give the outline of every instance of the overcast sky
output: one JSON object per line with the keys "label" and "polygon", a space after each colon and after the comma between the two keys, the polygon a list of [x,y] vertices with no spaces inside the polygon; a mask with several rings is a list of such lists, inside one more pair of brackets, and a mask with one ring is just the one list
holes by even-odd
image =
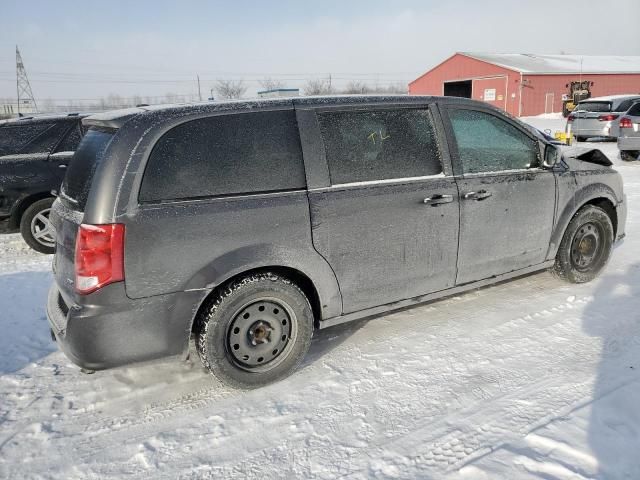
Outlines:
{"label": "overcast sky", "polygon": [[[15,97],[15,44],[19,45],[36,99],[91,99],[111,94],[153,96],[169,93],[186,94],[196,92],[196,75],[200,74],[203,96],[218,78],[245,79],[251,95],[259,88],[258,79],[269,76],[286,80],[287,86],[300,87],[310,78],[331,76],[337,87],[357,78],[372,84],[406,83],[459,50],[516,53],[640,55],[640,0],[560,2],[550,0],[522,1],[482,0],[396,1],[358,0],[278,1],[134,1],[0,0],[0,97]],[[581,20],[579,6],[585,14]]]}

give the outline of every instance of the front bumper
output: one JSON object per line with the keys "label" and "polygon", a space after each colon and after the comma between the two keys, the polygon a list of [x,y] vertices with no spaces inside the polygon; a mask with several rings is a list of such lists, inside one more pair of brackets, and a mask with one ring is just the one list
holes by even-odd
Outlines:
{"label": "front bumper", "polygon": [[619,203],[616,208],[618,222],[617,223],[616,240],[621,240],[626,234],[627,207],[627,195],[624,193],[622,202]]}
{"label": "front bumper", "polygon": [[126,296],[124,284],[120,282],[106,287],[86,297],[92,303],[80,305],[67,295],[54,283],[50,288],[47,304],[47,314],[51,328],[61,349],[72,362],[85,369],[99,370],[176,355],[187,355],[192,322],[200,302],[207,295],[205,291],[175,293],[140,299],[131,299]]}

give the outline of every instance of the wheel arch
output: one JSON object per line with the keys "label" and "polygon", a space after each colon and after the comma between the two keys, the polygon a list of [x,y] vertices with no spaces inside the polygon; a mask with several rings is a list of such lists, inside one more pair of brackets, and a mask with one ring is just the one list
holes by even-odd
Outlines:
{"label": "wheel arch", "polygon": [[590,188],[586,188],[576,193],[571,201],[567,203],[560,215],[553,231],[547,256],[547,260],[554,259],[565,232],[572,218],[584,207],[590,205],[596,206],[604,210],[607,214],[612,222],[614,238],[615,240],[618,229],[618,217],[616,209],[618,202],[613,192],[606,186],[599,186],[604,188],[598,188],[595,185]]}
{"label": "wheel arch", "polygon": [[191,332],[194,333],[197,327],[197,318],[210,300],[216,296],[226,288],[230,284],[239,279],[253,275],[263,273],[272,273],[289,279],[301,289],[308,299],[311,305],[314,316],[314,329],[319,328],[319,323],[322,316],[322,306],[318,289],[310,277],[300,270],[288,266],[274,265],[269,266],[263,266],[250,269],[237,273],[231,276],[214,288],[202,299],[191,324]]}
{"label": "wheel arch", "polygon": [[11,213],[10,222],[10,228],[19,228],[21,219],[24,213],[27,209],[31,205],[37,201],[48,198],[56,198],[49,192],[40,192],[38,193],[31,194],[22,198],[15,204],[13,209]]}

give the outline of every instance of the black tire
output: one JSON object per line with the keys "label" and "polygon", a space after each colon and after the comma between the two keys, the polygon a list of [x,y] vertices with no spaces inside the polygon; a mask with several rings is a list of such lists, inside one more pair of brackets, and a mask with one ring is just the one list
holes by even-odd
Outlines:
{"label": "black tire", "polygon": [[296,369],[308,350],[313,335],[314,321],[311,305],[302,290],[290,280],[279,275],[267,272],[245,277],[233,282],[204,306],[197,319],[196,346],[203,365],[215,376],[226,384],[239,388],[254,388],[274,382],[288,375]]}
{"label": "black tire", "polygon": [[33,249],[41,253],[48,254],[53,254],[55,250],[55,231],[49,221],[49,213],[55,198],[45,198],[32,203],[24,212],[20,221],[20,231],[23,238],[28,245]]}
{"label": "black tire", "polygon": [[633,161],[638,159],[639,153],[638,151],[620,151],[620,156],[623,161]]}
{"label": "black tire", "polygon": [[565,232],[557,253],[553,271],[558,277],[573,283],[584,283],[595,279],[608,262],[613,242],[613,226],[611,220],[605,211],[597,206],[587,205],[579,210],[571,220]]}
{"label": "black tire", "polygon": [[584,142],[586,141],[588,137],[580,136],[575,136],[576,143],[577,142]]}

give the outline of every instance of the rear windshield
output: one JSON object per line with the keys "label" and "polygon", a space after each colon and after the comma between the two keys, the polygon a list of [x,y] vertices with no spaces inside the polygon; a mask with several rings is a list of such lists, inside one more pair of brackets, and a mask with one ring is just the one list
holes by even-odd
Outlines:
{"label": "rear windshield", "polygon": [[607,112],[611,111],[611,102],[581,102],[576,106],[575,111],[601,112]]}
{"label": "rear windshield", "polygon": [[80,210],[84,210],[92,180],[94,174],[103,157],[105,151],[116,131],[115,129],[107,129],[92,127],[83,138],[70,163],[62,185],[62,199],[72,208]]}

